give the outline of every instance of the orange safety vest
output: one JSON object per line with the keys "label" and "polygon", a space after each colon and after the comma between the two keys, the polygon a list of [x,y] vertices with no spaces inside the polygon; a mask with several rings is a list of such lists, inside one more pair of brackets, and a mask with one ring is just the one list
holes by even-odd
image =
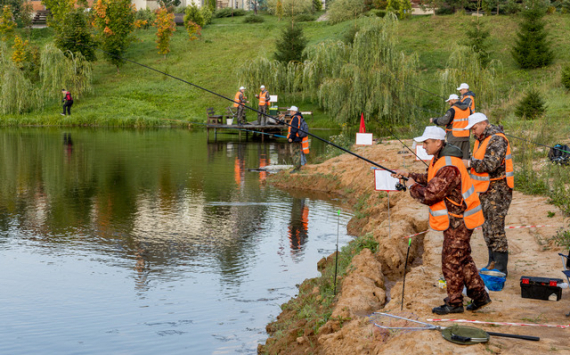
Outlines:
{"label": "orange safety vest", "polygon": [[[302,150],[305,155],[309,154],[309,143],[308,136],[303,138],[302,139],[302,143],[301,141],[302,146]],[[288,137],[290,136],[291,132],[291,126],[289,126],[288,131]],[[298,121],[298,126],[297,128],[299,129],[301,124],[300,119]],[[298,132],[296,132],[296,136],[298,136]],[[294,114],[293,118],[295,116]],[[301,117],[303,116],[298,116]]]}
{"label": "orange safety vest", "polygon": [[243,106],[243,103],[241,103],[240,94],[242,94],[241,91],[238,91],[235,95],[233,107],[237,107],[241,105]]}
{"label": "orange safety vest", "polygon": [[[466,168],[462,160],[458,157],[444,156],[439,159],[433,165],[433,157],[428,170],[428,183],[436,174],[440,169],[446,166],[453,166],[459,169],[461,177],[461,191],[463,199],[461,203],[465,203],[467,208],[462,215],[451,215],[455,217],[462,217],[467,228],[472,229],[479,227],[484,223],[484,218],[479,198],[474,188]],[[429,207],[429,223],[431,228],[438,231],[444,231],[448,229],[450,224],[448,211],[444,199],[430,206]],[[449,199],[450,203],[457,204]]]}
{"label": "orange safety vest", "polygon": [[475,113],[475,106],[474,97],[470,95],[466,95],[459,101],[463,102],[466,98],[470,98],[471,99],[471,103],[469,107],[470,111],[471,114]]}
{"label": "orange safety vest", "polygon": [[264,95],[263,90],[259,95],[259,106],[269,105],[270,100],[269,98],[269,94],[267,90]]}
{"label": "orange safety vest", "polygon": [[[507,151],[504,160],[506,170],[505,175],[497,178],[490,178],[488,172],[478,173],[472,167],[470,173],[475,189],[479,194],[487,191],[490,185],[490,181],[499,180],[506,178],[507,184],[510,188],[514,188],[514,171],[512,158],[510,145],[505,135],[501,133],[494,134],[503,138],[507,141]],[[480,160],[484,159],[488,143],[493,136],[493,134],[483,140],[481,143],[477,139],[475,142],[473,154],[473,158]]]}
{"label": "orange safety vest", "polygon": [[462,110],[457,107],[451,107],[454,111],[454,117],[451,123],[451,129],[447,128],[446,127],[446,131],[451,131],[453,136],[460,138],[469,137],[470,131],[464,129],[468,124],[468,118],[470,115],[469,110]]}

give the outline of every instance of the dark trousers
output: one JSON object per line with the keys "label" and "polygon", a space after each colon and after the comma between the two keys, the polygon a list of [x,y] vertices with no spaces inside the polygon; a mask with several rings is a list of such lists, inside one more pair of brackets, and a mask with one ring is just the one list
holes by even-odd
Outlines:
{"label": "dark trousers", "polygon": [[267,114],[267,105],[260,105],[258,111],[259,111],[258,116],[258,121],[260,125],[266,125],[267,123],[267,116],[263,114]]}
{"label": "dark trousers", "polygon": [[245,108],[243,105],[239,105],[237,109],[237,119],[238,123],[244,123],[246,119],[245,118]]}
{"label": "dark trousers", "polygon": [[67,115],[71,115],[71,107],[73,104],[73,100],[69,100],[71,101],[65,101],[65,103],[63,105],[63,114],[66,115],[66,108],[67,110]]}

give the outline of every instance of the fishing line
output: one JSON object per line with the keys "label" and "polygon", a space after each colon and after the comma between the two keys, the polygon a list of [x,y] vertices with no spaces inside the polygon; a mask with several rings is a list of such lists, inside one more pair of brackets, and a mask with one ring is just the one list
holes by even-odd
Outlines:
{"label": "fishing line", "polygon": [[505,133],[506,136],[513,138],[518,139],[522,141],[536,145],[545,147],[563,152],[570,154],[570,152],[562,149],[560,148],[553,147],[543,144],[535,142],[518,137],[514,136],[510,134]]}
{"label": "fishing line", "polygon": [[[116,54],[108,52],[100,48],[89,46],[74,41],[74,43],[87,47],[94,48],[118,59],[132,63],[182,82],[209,93],[228,101],[235,103],[234,99],[229,98],[213,91],[175,76],[127,58],[122,57]],[[369,159],[363,157],[349,150],[329,141],[322,138],[309,132],[306,132],[297,128],[299,131],[335,147],[373,165],[395,174],[397,173],[393,170],[385,167]],[[285,122],[285,121],[257,110],[244,104],[243,107],[273,119],[286,126],[292,127],[292,125]],[[407,181],[409,179],[402,177],[403,180]]]}
{"label": "fishing line", "polygon": [[429,167],[429,165],[423,160],[409,147],[394,134],[391,128],[391,127],[388,126],[388,128],[391,134],[406,148],[415,155],[418,159],[419,160],[423,162],[426,166],[427,167]]}

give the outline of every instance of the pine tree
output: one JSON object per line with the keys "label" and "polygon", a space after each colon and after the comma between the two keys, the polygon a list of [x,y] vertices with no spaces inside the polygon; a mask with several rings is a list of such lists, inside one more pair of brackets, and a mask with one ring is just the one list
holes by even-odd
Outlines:
{"label": "pine tree", "polygon": [[72,53],[81,53],[87,61],[96,61],[96,56],[95,51],[96,45],[95,41],[90,32],[88,25],[88,16],[82,7],[68,13],[56,32],[55,43],[58,48],[65,53],[68,51]]}
{"label": "pine tree", "polygon": [[513,57],[522,69],[532,69],[546,66],[552,63],[554,57],[554,53],[551,49],[551,43],[547,39],[548,33],[545,29],[546,22],[543,19],[546,13],[546,8],[541,4],[539,0],[531,0],[525,10],[522,11],[523,20],[520,24],[519,31],[512,52]]}
{"label": "pine tree", "polygon": [[21,36],[16,35],[14,40],[14,44],[12,47],[13,51],[12,55],[12,59],[16,66],[20,69],[22,69],[27,58],[26,52],[26,48],[28,45],[28,40],[24,41],[19,37]]}
{"label": "pine tree", "polygon": [[515,114],[517,117],[524,118],[528,120],[532,120],[543,115],[546,111],[546,107],[545,102],[541,96],[539,91],[535,89],[530,89],[523,99],[519,103],[515,110]]}
{"label": "pine tree", "polygon": [[465,42],[466,45],[472,48],[477,55],[482,67],[487,67],[490,61],[490,58],[488,50],[489,46],[487,40],[490,35],[490,31],[485,28],[485,26],[477,16],[474,26],[467,29],[466,34],[468,38]]}
{"label": "pine tree", "polygon": [[304,58],[303,51],[308,41],[304,36],[303,31],[301,26],[287,26],[283,32],[281,39],[276,42],[276,51],[274,54],[275,59],[281,62],[286,63],[293,61],[302,62]]}

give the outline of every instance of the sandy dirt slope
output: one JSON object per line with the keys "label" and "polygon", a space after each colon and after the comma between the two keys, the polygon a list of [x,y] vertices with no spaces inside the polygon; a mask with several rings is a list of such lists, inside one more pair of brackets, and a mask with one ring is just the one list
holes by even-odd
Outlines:
{"label": "sandy dirt slope", "polygon": [[[352,320],[340,326],[331,320],[315,335],[317,341],[304,342],[298,339],[295,350],[279,348],[265,348],[268,353],[310,354],[570,354],[570,329],[475,325],[488,331],[539,336],[539,342],[494,337],[486,344],[462,346],[445,341],[438,331],[419,331],[391,334],[372,325],[367,316],[375,311],[388,311],[400,315],[402,280],[407,244],[405,236],[427,230],[427,208],[413,200],[408,193],[390,192],[390,222],[388,218],[386,194],[374,191],[373,172],[368,164],[345,153],[321,164],[304,167],[301,174],[279,173],[271,182],[280,187],[335,193],[342,195],[354,205],[357,213],[348,227],[350,233],[356,235],[371,233],[380,244],[379,251],[374,255],[367,250],[353,260],[354,271],[345,277],[333,316],[341,315]],[[543,197],[529,196],[516,192],[507,220],[507,226],[524,225],[552,225],[553,227],[514,229],[507,230],[510,248],[509,273],[504,291],[491,293],[492,304],[479,312],[467,312],[447,317],[440,317],[431,313],[431,309],[442,304],[446,292],[436,286],[441,274],[441,248],[443,237],[441,232],[429,232],[413,239],[406,279],[404,310],[401,314],[411,316],[421,321],[431,318],[457,318],[499,322],[569,324],[570,319],[564,316],[570,311],[570,290],[564,288],[561,301],[555,302],[521,298],[520,276],[537,276],[563,278],[561,258],[556,254],[563,251],[549,240],[558,229],[568,225],[561,212]],[[355,152],[389,168],[406,168],[411,171],[424,172],[426,167],[409,153],[402,154],[406,149],[396,140],[369,147],[354,147]],[[471,243],[477,267],[485,266],[487,259],[487,250],[480,229],[474,233]],[[449,326],[453,323],[436,323],[443,326]],[[554,217],[548,217],[549,212],[555,213]]]}

